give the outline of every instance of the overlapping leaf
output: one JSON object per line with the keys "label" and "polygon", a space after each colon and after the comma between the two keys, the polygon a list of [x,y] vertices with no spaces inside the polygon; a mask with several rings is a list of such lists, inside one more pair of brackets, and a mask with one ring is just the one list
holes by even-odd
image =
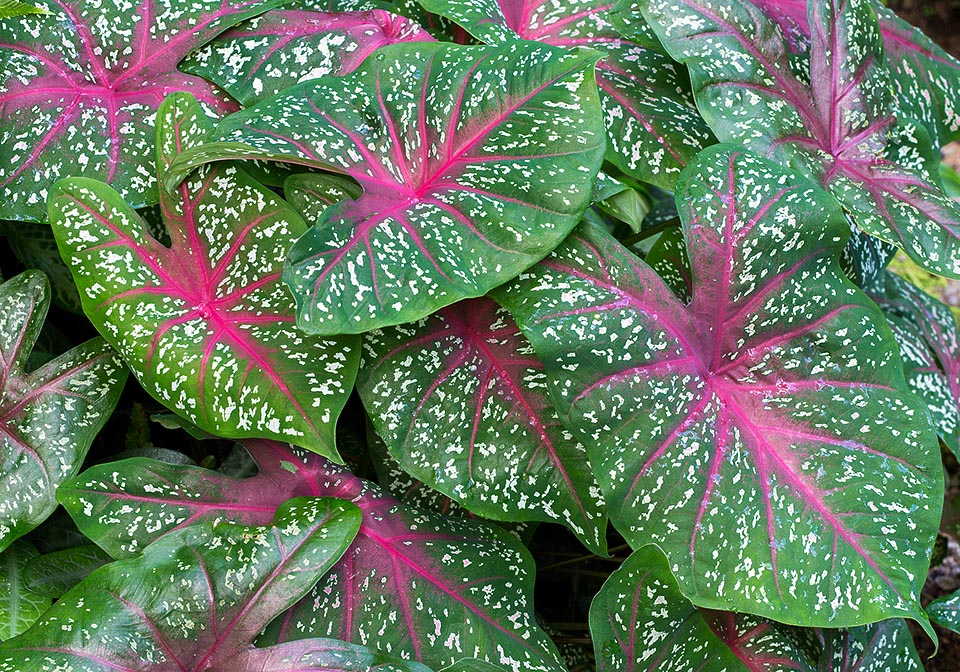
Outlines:
{"label": "overlapping leaf", "polygon": [[197,0],[169,3],[153,1],[105,3],[93,0],[46,0],[36,3],[49,10],[50,15],[0,19],[0,209],[0,219],[45,221],[48,191],[58,179],[76,174],[109,182],[135,207],[157,202],[157,188],[151,160],[154,143],[153,118],[162,99],[171,92],[190,90],[212,113],[223,114],[237,109],[234,102],[202,79],[179,72],[175,67],[182,58],[228,27],[279,4],[280,0]]}
{"label": "overlapping leaf", "polygon": [[375,50],[385,45],[410,41],[433,41],[432,37],[411,20],[380,10],[364,12],[332,13],[278,10],[266,13],[227,32],[192,54],[181,66],[184,71],[212,81],[246,106],[273,96],[300,82],[331,74],[342,75],[353,71]]}
{"label": "overlapping leaf", "polygon": [[927,606],[927,611],[932,621],[936,624],[955,632],[960,632],[960,591],[957,591],[952,594],[944,596],[933,601]]}
{"label": "overlapping leaf", "polygon": [[517,671],[562,670],[554,648],[535,622],[531,609],[532,563],[525,549],[507,534],[475,523],[420,512],[383,495],[378,489],[317,456],[271,442],[248,443],[260,470],[256,477],[236,480],[199,468],[169,465],[138,459],[94,467],[60,490],[59,498],[85,533],[117,558],[134,555],[148,542],[174,529],[200,521],[239,520],[252,523],[270,519],[279,503],[290,497],[306,495],[338,497],[354,501],[364,514],[358,537],[341,560],[297,607],[274,624],[271,642],[308,637],[331,637],[372,647],[439,668],[465,657],[478,657]]}
{"label": "overlapping leaf", "polygon": [[[61,598],[28,632],[0,646],[0,670],[11,672],[80,669],[91,672],[123,670],[201,672],[214,670],[297,672],[310,670],[365,671],[384,658],[341,642],[313,641],[255,650],[251,642],[263,627],[304,593],[333,565],[354,538],[360,524],[360,512],[351,503],[328,498],[300,498],[283,503],[270,527],[251,527],[229,524],[205,524],[179,530],[146,548],[142,556],[102,567]],[[375,669],[393,672],[427,672],[421,665],[399,663]]]}
{"label": "overlapping leaf", "polygon": [[594,552],[605,554],[606,517],[603,502],[583,447],[560,422],[547,394],[543,367],[509,315],[488,298],[459,302],[417,323],[372,332],[364,336],[364,356],[357,387],[375,427],[407,472],[465,505],[471,512],[497,520],[544,520],[564,523]]}
{"label": "overlapping leaf", "polygon": [[936,273],[960,278],[960,207],[943,194],[932,171],[931,140],[924,129],[907,119],[898,119],[891,97],[891,77],[883,62],[883,36],[868,0],[814,0],[810,6],[811,43],[808,78],[793,74],[788,56],[790,45],[775,23],[753,4],[739,0],[640,0],[640,7],[672,56],[688,66],[699,108],[719,139],[740,142],[802,172],[832,191],[862,230],[902,247],[919,264]]}
{"label": "overlapping leaf", "polygon": [[960,458],[960,344],[956,320],[947,306],[929,296],[902,278],[887,271],[882,294],[872,296],[883,310],[898,342],[908,385],[926,404],[944,444]]}
{"label": "overlapping leaf", "polygon": [[[328,456],[337,457],[333,436],[336,419],[351,389],[360,351],[354,338],[304,337],[294,326],[294,306],[279,276],[288,247],[306,230],[301,218],[284,202],[231,165],[202,168],[172,194],[163,193],[160,203],[173,246],[166,248],[149,235],[141,218],[108,185],[80,178],[60,182],[51,197],[50,220],[59,245],[79,287],[85,311],[96,327],[120,352],[150,394],[200,428],[226,437],[272,437],[290,440]],[[209,127],[198,106],[188,94],[176,94],[161,107],[158,120],[158,166],[161,176],[176,153],[202,140]]]}
{"label": "overlapping leaf", "polygon": [[414,43],[384,47],[352,74],[308,82],[232,116],[220,126],[211,144],[181,156],[167,182],[172,185],[199,162],[240,156],[299,162],[349,174],[365,189],[361,198],[334,205],[293,248],[283,277],[298,297],[298,326],[311,333],[355,333],[418,319],[457,300],[484,294],[541,258],[572,229],[589,203],[591,187],[602,158],[605,141],[593,73],[594,55],[555,49],[541,44],[519,42],[496,48]]}
{"label": "overlapping leaf", "polygon": [[39,555],[36,549],[24,540],[17,540],[0,554],[0,630],[0,641],[16,636],[30,627],[51,604],[51,599],[33,590],[26,584],[25,575],[27,565]]}
{"label": "overlapping leaf", "polygon": [[111,557],[94,544],[85,544],[32,557],[23,570],[24,584],[31,592],[50,598],[59,598],[92,572],[110,561]]}
{"label": "overlapping leaf", "polygon": [[426,9],[454,20],[479,39],[493,45],[518,39],[534,40],[561,47],[586,46],[603,52],[604,57],[597,65],[597,78],[609,144],[607,158],[621,169],[643,180],[672,190],[679,172],[699,149],[713,142],[712,134],[694,106],[686,73],[661,51],[623,38],[609,21],[607,14],[612,4],[606,0],[577,0],[565,2],[490,0],[483,2],[472,0],[420,0]]}
{"label": "overlapping leaf", "polygon": [[665,550],[683,592],[699,605],[755,613],[786,622],[833,627],[854,625],[902,615],[926,621],[917,601],[942,502],[939,451],[924,408],[907,390],[893,339],[878,309],[843,276],[836,261],[848,231],[834,200],[812,184],[762,159],[724,146],[704,151],[680,178],[677,192],[693,275],[693,300],[685,307],[651,270],[596,227],[581,228],[547,259],[499,294],[545,363],[555,404],[564,420],[583,435],[614,524],[634,547],[654,541]]}
{"label": "overlapping leaf", "polygon": [[92,442],[109,417],[116,404],[127,375],[126,369],[109,346],[101,339],[90,340],[28,374],[25,368],[50,304],[49,286],[45,276],[38,271],[28,271],[0,285],[0,448],[4,456],[0,473],[0,491],[5,493],[0,502],[0,550],[41,523],[56,509],[55,490],[61,483],[77,474]]}

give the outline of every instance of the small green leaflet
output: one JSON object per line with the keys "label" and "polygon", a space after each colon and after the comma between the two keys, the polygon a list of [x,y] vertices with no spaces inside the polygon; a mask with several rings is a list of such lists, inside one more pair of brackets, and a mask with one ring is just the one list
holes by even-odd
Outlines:
{"label": "small green leaflet", "polygon": [[26,15],[49,14],[49,10],[16,0],[0,0],[0,19],[17,17]]}
{"label": "small green leaflet", "polygon": [[[108,185],[78,177],[58,183],[50,201],[50,220],[58,243],[80,289],[85,312],[104,337],[116,347],[149,393],[193,424],[216,435],[234,438],[269,437],[293,442],[338,460],[334,441],[334,425],[351,389],[360,354],[355,337],[310,337],[294,328],[294,304],[280,278],[283,259],[294,240],[306,230],[301,218],[287,204],[232,165],[202,167],[173,193],[161,193],[161,209],[173,243],[168,249],[146,233],[143,221]],[[176,94],[166,99],[158,114],[158,171],[162,176],[177,153],[203,140],[210,126],[190,94]]]}
{"label": "small green leaflet", "polygon": [[77,474],[92,442],[113,411],[127,376],[127,370],[107,343],[100,338],[86,342],[29,373],[25,369],[32,349],[39,336],[50,302],[49,282],[40,271],[28,271],[0,285],[0,450],[4,456],[0,479],[0,492],[7,493],[0,501],[0,550],[44,521],[56,507],[55,493],[60,484]]}
{"label": "small green leaflet", "polygon": [[942,488],[939,448],[925,409],[907,389],[892,333],[876,306],[843,276],[837,261],[849,230],[835,199],[812,183],[734,146],[716,146],[701,153],[678,180],[677,199],[690,258],[693,299],[684,306],[653,270],[596,227],[582,226],[546,259],[494,296],[510,310],[546,367],[551,394],[563,422],[579,433],[605,496],[611,520],[633,547],[655,542],[667,554],[682,591],[698,606],[745,612],[806,626],[846,627],[904,615],[928,625],[918,599],[940,515]]}
{"label": "small green leaflet", "polygon": [[298,300],[297,325],[308,333],[356,333],[416,320],[458,300],[481,295],[538,261],[574,227],[589,204],[592,185],[603,157],[605,137],[594,75],[595,52],[563,50],[532,42],[516,42],[500,47],[471,47],[420,42],[391,45],[380,49],[351,75],[323,78],[302,84],[225,119],[208,143],[180,155],[164,183],[172,187],[197,165],[226,158],[257,158],[306,164],[350,175],[364,188],[361,197],[333,205],[292,248],[283,276]]}

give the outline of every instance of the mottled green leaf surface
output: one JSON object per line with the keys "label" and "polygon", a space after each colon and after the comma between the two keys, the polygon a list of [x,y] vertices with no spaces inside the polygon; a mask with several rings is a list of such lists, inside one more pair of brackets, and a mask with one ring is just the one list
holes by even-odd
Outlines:
{"label": "mottled green leaf surface", "polygon": [[960,632],[960,591],[957,591],[952,594],[936,599],[927,606],[927,612],[934,623],[955,632]]}
{"label": "mottled green leaf surface", "polygon": [[164,97],[173,91],[192,91],[211,114],[221,115],[236,109],[234,101],[201,78],[180,73],[175,66],[184,56],[230,26],[279,4],[281,0],[186,0],[182,2],[73,0],[38,0],[35,4],[49,11],[48,15],[0,19],[0,219],[45,221],[48,192],[57,179],[76,175],[109,181],[125,199],[136,207],[157,202],[157,187],[152,165],[154,138],[153,116]]}
{"label": "mottled green leaf surface", "polygon": [[893,273],[885,272],[883,292],[872,297],[883,310],[897,340],[908,384],[913,392],[925,402],[941,438],[946,446],[960,458],[960,343],[956,321],[952,312],[948,307]]}
{"label": "mottled green leaf surface", "polygon": [[497,520],[540,520],[565,523],[592,552],[605,553],[606,514],[602,498],[583,446],[560,422],[547,394],[544,368],[508,313],[488,298],[462,301],[414,324],[373,331],[364,336],[364,356],[357,387],[375,427],[401,465],[415,477],[465,505],[471,512]]}
{"label": "mottled green leaf surface", "polygon": [[[166,248],[146,232],[144,222],[108,185],[80,178],[59,182],[50,201],[50,218],[58,243],[80,289],[85,312],[104,337],[115,346],[150,395],[197,426],[222,437],[280,437],[337,459],[333,427],[351,389],[359,357],[359,345],[350,337],[325,338],[304,336],[294,327],[294,303],[280,278],[284,256],[306,225],[288,204],[232,166],[219,165],[200,169],[172,193],[161,194],[161,209],[173,244]],[[178,152],[201,141],[210,126],[188,93],[170,97],[160,109],[157,158],[160,175]]]}
{"label": "mottled green leaf surface", "polygon": [[384,47],[350,75],[307,82],[230,117],[219,126],[212,143],[181,156],[166,182],[172,185],[198,163],[215,159],[246,157],[299,162],[349,174],[364,188],[362,197],[333,206],[293,248],[283,277],[298,298],[298,325],[309,333],[352,333],[412,321],[463,298],[480,296],[540,259],[572,229],[589,203],[592,184],[602,159],[605,142],[593,70],[596,54],[561,50],[537,43],[519,42],[500,47],[464,47],[450,44],[412,43]]}
{"label": "mottled green leaf surface", "polygon": [[893,338],[879,310],[841,274],[837,260],[847,235],[847,225],[834,200],[816,186],[758,157],[724,146],[703,151],[678,182],[678,200],[693,273],[693,300],[685,307],[651,269],[595,227],[582,227],[549,257],[499,294],[546,365],[551,393],[563,420],[581,433],[615,525],[634,547],[653,542],[665,550],[682,591],[698,605],[754,613],[790,623],[831,627],[850,626],[902,615],[925,622],[918,600],[939,518],[943,492],[938,444],[921,403],[907,391]]}
{"label": "mottled green leaf surface", "polygon": [[[300,597],[341,555],[356,534],[361,514],[351,503],[329,498],[302,498],[290,500],[278,510],[272,526],[260,527],[211,523],[180,529],[145,549],[137,558],[105,565],[63,596],[29,631],[0,645],[0,669],[4,672],[82,670],[86,672],[129,670],[164,672],[175,670],[186,672],[259,669],[252,666],[239,667],[247,659],[269,657],[268,651],[254,652],[250,643],[269,620]],[[297,646],[274,651],[275,672],[311,669],[297,664]],[[315,665],[312,669],[347,670],[368,669],[360,666]]]}
{"label": "mottled green leaf surface", "polygon": [[683,167],[701,148],[713,142],[713,136],[694,105],[686,72],[660,50],[626,39],[612,25],[607,13],[613,4],[607,0],[569,0],[565,2],[549,2],[542,0],[421,0],[421,4],[430,11],[451,18],[479,39],[489,44],[497,44],[519,39],[533,40],[561,47],[586,46],[605,54],[597,65],[597,79],[608,140],[607,159],[639,179],[671,189]]}
{"label": "mottled green leaf surface", "polygon": [[649,672],[746,672],[750,670],[713,631],[703,615],[682,594],[663,554],[654,546],[647,545],[634,552],[605,582],[590,606],[589,620],[596,658],[597,672],[622,672],[630,670],[642,670]]}
{"label": "mottled green leaf surface", "polygon": [[24,540],[17,540],[0,554],[0,641],[9,639],[21,633],[31,626],[51,604],[51,598],[37,592],[27,585],[25,579],[26,566],[39,555],[36,549]]}
{"label": "mottled green leaf surface", "polygon": [[960,277],[960,207],[943,193],[936,178],[929,134],[918,122],[898,117],[892,98],[891,75],[883,59],[884,39],[869,0],[815,0],[808,5],[811,46],[802,74],[794,74],[789,56],[790,45],[776,23],[753,4],[739,0],[640,0],[638,5],[672,56],[688,66],[699,109],[721,141],[739,142],[814,179],[835,195],[862,230],[900,247],[920,265],[937,274]]}
{"label": "mottled green leaf surface", "polygon": [[330,637],[376,648],[386,654],[415,659],[437,669],[466,657],[478,657],[517,672],[558,671],[563,669],[551,642],[536,624],[532,611],[533,563],[524,547],[507,533],[473,521],[457,520],[404,506],[375,487],[318,456],[274,442],[258,441],[246,444],[260,469],[256,477],[237,480],[203,469],[137,459],[93,467],[59,491],[60,500],[86,534],[116,557],[128,557],[159,536],[195,522],[233,520],[253,523],[266,521],[286,498],[305,495],[337,497],[353,501],[364,514],[358,537],[330,573],[292,610],[273,623],[264,645],[311,637]]}
{"label": "mottled green leaf surface", "polygon": [[6,494],[0,499],[0,550],[41,523],[56,509],[55,491],[61,483],[77,474],[92,442],[114,409],[127,375],[127,370],[110,347],[101,339],[88,341],[29,373],[25,370],[28,358],[41,330],[50,303],[49,286],[45,276],[37,271],[28,271],[0,285],[0,447],[3,462],[0,471],[0,490]]}
{"label": "mottled green leaf surface", "polygon": [[185,72],[200,76],[218,85],[246,107],[273,96],[298,83],[328,75],[343,75],[353,71],[375,50],[388,44],[412,41],[433,41],[432,37],[411,20],[380,10],[361,12],[340,12],[332,13],[278,10],[266,13],[228,31],[189,56],[180,66]]}

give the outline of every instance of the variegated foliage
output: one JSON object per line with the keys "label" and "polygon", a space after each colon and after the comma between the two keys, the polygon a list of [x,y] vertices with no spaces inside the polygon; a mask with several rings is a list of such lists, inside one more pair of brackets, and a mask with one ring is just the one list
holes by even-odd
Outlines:
{"label": "variegated foliage", "polygon": [[223,34],[194,53],[181,64],[183,71],[206,78],[222,88],[246,106],[271,97],[298,83],[328,75],[342,75],[352,72],[373,52],[384,45],[412,41],[433,41],[432,37],[413,21],[381,10],[361,12],[335,12],[331,13],[277,10],[266,13]]}
{"label": "variegated foliage", "polygon": [[831,627],[856,625],[903,615],[927,622],[918,600],[942,503],[939,451],[923,406],[907,391],[894,339],[878,309],[841,274],[837,260],[848,230],[835,201],[816,186],[764,160],[721,145],[703,152],[678,182],[678,200],[692,267],[692,301],[685,307],[651,269],[596,227],[582,226],[549,257],[498,294],[544,361],[554,402],[564,421],[581,433],[615,525],[634,547],[654,541],[666,552],[684,594],[700,606],[753,613],[783,621]]}
{"label": "variegated foliage", "polygon": [[61,489],[58,497],[83,532],[116,557],[130,557],[159,536],[198,522],[232,520],[253,524],[270,520],[275,509],[288,498],[309,495],[352,500],[364,514],[359,533],[343,557],[300,603],[276,620],[262,643],[286,642],[309,637],[332,637],[440,668],[463,658],[477,657],[518,672],[559,671],[563,669],[551,642],[536,624],[531,608],[532,564],[525,549],[510,536],[489,526],[418,511],[382,494],[381,490],[317,456],[273,442],[252,442],[247,445],[260,470],[254,478],[234,479],[200,468],[164,464],[140,458],[94,467]]}
{"label": "variegated foliage", "polygon": [[565,2],[547,2],[543,0],[421,0],[421,4],[430,11],[451,18],[485,43],[499,44],[519,39],[533,40],[561,47],[584,46],[599,50],[604,56],[597,65],[597,79],[608,140],[607,159],[639,179],[671,190],[680,171],[698,150],[714,141],[710,131],[696,110],[685,71],[660,50],[649,45],[649,40],[633,41],[624,38],[611,23],[607,15],[612,3],[605,0],[569,0]]}
{"label": "variegated foliage", "polygon": [[[935,175],[935,148],[922,123],[901,117],[892,97],[892,75],[883,58],[884,37],[869,0],[812,0],[809,6],[810,54],[790,57],[790,42],[775,23],[759,8],[744,0],[639,0],[639,7],[672,56],[688,66],[697,103],[707,122],[721,140],[741,143],[814,179],[834,194],[862,230],[903,248],[919,264],[936,273],[960,278],[960,207],[944,194]],[[629,11],[628,0],[621,0],[623,11]]]}
{"label": "variegated foliage", "polygon": [[474,513],[494,519],[558,521],[568,526],[593,552],[605,553],[606,518],[604,505],[583,446],[561,423],[547,395],[543,367],[510,316],[488,298],[459,302],[418,323],[369,332],[364,338],[364,355],[357,387],[377,430],[406,471],[463,504]]}
{"label": "variegated foliage", "polygon": [[221,115],[236,110],[234,101],[199,77],[182,74],[176,66],[183,57],[228,27],[279,4],[281,0],[186,0],[182,2],[73,0],[38,0],[36,4],[49,13],[0,20],[0,219],[45,221],[47,195],[56,180],[69,176],[93,177],[110,183],[135,207],[157,202],[157,186],[152,164],[154,141],[153,118],[163,98],[174,91],[191,90],[211,114]]}
{"label": "variegated foliage", "polygon": [[298,298],[298,326],[310,333],[354,333],[415,320],[460,299],[482,295],[540,259],[572,229],[587,206],[605,143],[593,71],[595,53],[570,52],[536,43],[516,42],[500,47],[465,47],[447,44],[413,43],[384,47],[350,75],[309,81],[234,115],[221,124],[209,143],[181,156],[166,182],[173,186],[194,166],[216,159],[243,157],[298,162],[350,175],[364,188],[361,197],[327,208],[312,229],[292,248],[284,276]]}
{"label": "variegated foliage", "polygon": [[360,523],[360,511],[347,501],[325,498],[298,498],[285,503],[266,527],[206,523],[178,530],[146,548],[141,556],[100,568],[61,598],[30,630],[0,646],[0,669],[4,672],[79,670],[86,672],[112,672],[118,670],[203,672],[207,671],[342,672],[430,672],[418,664],[390,661],[368,649],[332,640],[307,640],[265,648],[254,648],[251,643],[266,624],[306,592],[339,558],[355,536]]}
{"label": "variegated foliage", "polygon": [[27,361],[38,338],[50,304],[49,285],[43,273],[30,270],[0,285],[0,455],[2,462],[0,483],[0,551],[41,523],[56,509],[55,492],[60,484],[77,474],[91,444],[115,407],[127,376],[127,370],[110,347],[101,339],[91,340],[48,362],[36,370],[27,372]]}
{"label": "variegated foliage", "polygon": [[[226,438],[261,437],[285,439],[339,460],[333,439],[335,422],[351,390],[360,350],[354,337],[308,337],[294,329],[294,305],[279,277],[288,247],[307,229],[298,214],[287,204],[234,166],[205,167],[178,186],[175,193],[161,193],[161,210],[173,244],[168,248],[151,237],[139,215],[108,185],[79,177],[58,182],[50,201],[50,219],[58,244],[80,290],[84,311],[107,340],[116,347],[150,395],[201,428]],[[158,115],[157,169],[161,179],[175,155],[204,139],[210,128],[198,104],[186,93],[167,98]]]}

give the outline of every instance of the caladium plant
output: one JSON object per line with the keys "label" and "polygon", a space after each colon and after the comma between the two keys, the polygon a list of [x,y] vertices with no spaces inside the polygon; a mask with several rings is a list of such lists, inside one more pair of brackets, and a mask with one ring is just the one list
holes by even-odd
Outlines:
{"label": "caladium plant", "polygon": [[[936,149],[960,134],[960,64],[875,0],[397,0],[232,0],[179,3],[44,0],[43,13],[0,20],[0,207],[3,271],[35,266],[52,276],[52,293],[35,270],[0,285],[0,406],[10,438],[0,457],[0,565],[7,573],[0,670],[122,670],[464,672],[626,670],[900,671],[920,668],[904,618],[954,627],[955,595],[924,607],[919,597],[944,499],[942,446],[958,451],[957,328],[948,309],[884,270],[896,244],[933,272],[960,276],[957,207],[940,188]],[[39,334],[48,294],[59,304]],[[119,391],[127,367],[139,382]]]}

